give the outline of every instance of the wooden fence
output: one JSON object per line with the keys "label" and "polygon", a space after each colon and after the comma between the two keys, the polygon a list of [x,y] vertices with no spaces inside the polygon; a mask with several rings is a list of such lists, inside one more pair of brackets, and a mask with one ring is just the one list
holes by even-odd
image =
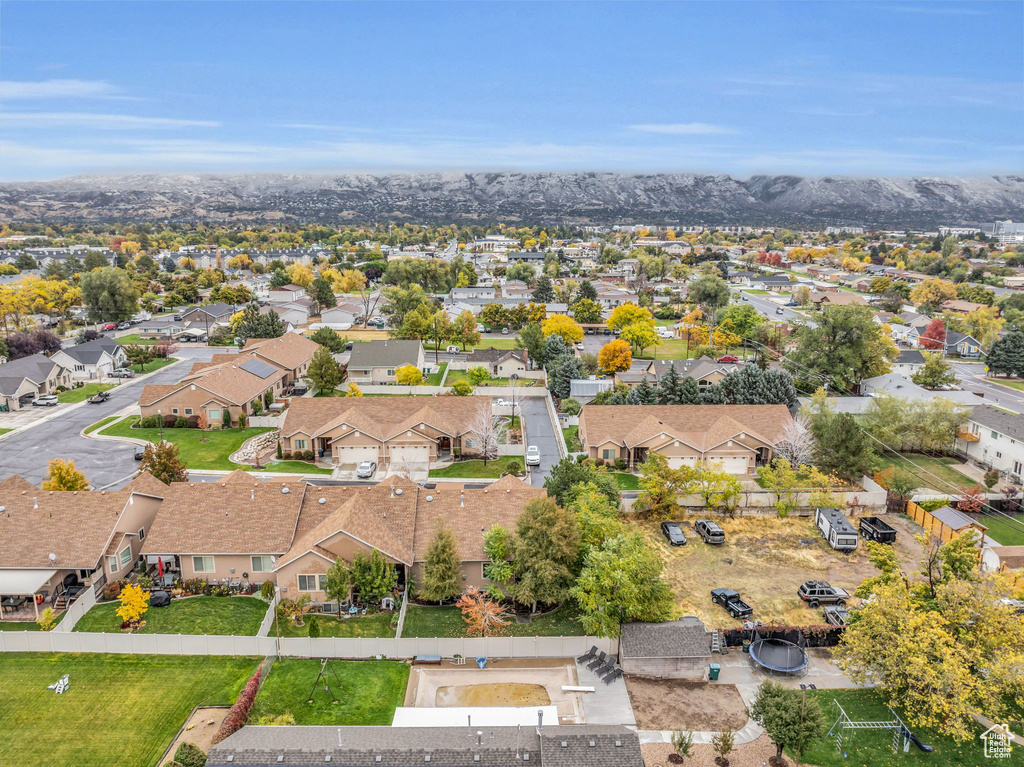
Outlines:
{"label": "wooden fence", "polygon": [[[906,513],[917,523],[923,527],[928,534],[936,536],[943,542],[947,542],[958,535],[958,531],[954,530],[913,501],[908,501]],[[968,529],[976,529],[983,538],[985,530],[980,527]]]}

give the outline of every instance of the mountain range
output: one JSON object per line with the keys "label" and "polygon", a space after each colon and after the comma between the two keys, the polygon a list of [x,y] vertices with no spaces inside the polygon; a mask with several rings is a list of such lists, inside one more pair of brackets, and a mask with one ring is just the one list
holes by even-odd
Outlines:
{"label": "mountain range", "polygon": [[755,176],[743,181],[727,175],[554,172],[452,173],[369,175],[266,174],[77,176],[51,181],[0,184],[0,219],[18,221],[73,221],[281,222],[355,223],[394,220],[428,223],[485,223],[493,221],[532,223],[614,223],[618,222],[799,226],[846,225],[893,228],[931,228],[943,224],[975,224],[1003,219],[1024,220],[1024,176],[886,178]]}

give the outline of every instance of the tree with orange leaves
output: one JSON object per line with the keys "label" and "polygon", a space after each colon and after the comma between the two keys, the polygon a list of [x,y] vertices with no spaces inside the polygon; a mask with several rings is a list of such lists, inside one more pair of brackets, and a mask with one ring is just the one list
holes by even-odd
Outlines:
{"label": "tree with orange leaves", "polygon": [[462,612],[463,617],[466,622],[468,635],[486,637],[491,635],[502,626],[506,625],[510,622],[506,616],[506,608],[499,603],[487,598],[485,594],[475,587],[469,586],[466,591],[459,599],[456,604]]}
{"label": "tree with orange leaves", "polygon": [[613,373],[630,369],[632,361],[632,351],[629,343],[621,339],[615,339],[604,345],[598,353],[598,363],[601,370],[606,373]]}

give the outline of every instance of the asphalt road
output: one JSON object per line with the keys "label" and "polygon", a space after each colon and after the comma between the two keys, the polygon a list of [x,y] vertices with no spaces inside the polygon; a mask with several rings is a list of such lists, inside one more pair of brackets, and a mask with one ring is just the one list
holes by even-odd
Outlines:
{"label": "asphalt road", "polygon": [[225,352],[224,348],[184,348],[174,355],[187,361],[161,369],[144,381],[132,381],[112,389],[109,401],[97,405],[87,404],[60,412],[49,421],[31,427],[0,442],[0,479],[16,473],[37,486],[46,478],[49,460],[57,457],[72,460],[96,489],[126,482],[135,473],[134,446],[115,442],[91,440],[80,435],[81,431],[91,424],[137,403],[142,386],[146,383],[168,384],[177,382],[190,369],[192,360],[209,359],[216,352]]}
{"label": "asphalt road", "polygon": [[963,389],[978,394],[982,394],[981,402],[993,405],[1019,413],[1024,413],[1024,393],[1005,386],[990,383],[975,377],[985,375],[985,365],[981,362],[970,363],[966,362],[952,362],[951,364],[959,379]]}
{"label": "asphalt road", "polygon": [[541,487],[553,467],[560,459],[557,438],[554,432],[555,425],[551,422],[544,398],[536,397],[527,397],[516,403],[520,406],[520,416],[524,423],[527,442],[527,446],[537,446],[540,451],[540,465],[530,467],[530,483],[536,487]]}
{"label": "asphalt road", "polygon": [[[790,324],[802,323],[811,325],[815,324],[803,315],[766,298],[765,296],[757,294],[743,293],[737,290],[745,300],[740,302],[749,304],[768,319],[774,321],[784,321]],[[781,308],[781,315],[776,311]]]}

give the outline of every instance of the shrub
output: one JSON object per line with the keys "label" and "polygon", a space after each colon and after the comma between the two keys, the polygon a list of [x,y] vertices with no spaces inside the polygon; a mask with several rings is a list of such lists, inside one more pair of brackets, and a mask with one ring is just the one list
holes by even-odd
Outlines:
{"label": "shrub", "polygon": [[620,457],[615,459],[614,463],[617,470],[622,471],[626,469],[627,463],[625,459]]}
{"label": "shrub", "polygon": [[188,420],[185,416],[180,416],[175,420],[174,427],[177,428],[187,428],[188,424]]}
{"label": "shrub", "polygon": [[244,726],[248,719],[249,714],[259,689],[262,666],[262,662],[239,695],[212,741],[213,744],[217,744]]}
{"label": "shrub", "polygon": [[40,613],[35,622],[37,623],[42,631],[51,631],[55,625],[57,621],[55,612],[51,607],[47,607]]}
{"label": "shrub", "polygon": [[983,480],[986,488],[990,490],[997,484],[1001,476],[1000,472],[997,470],[993,470],[985,472]]}
{"label": "shrub", "polygon": [[278,460],[282,459],[282,446],[280,442],[280,441],[277,442],[276,453]]}
{"label": "shrub", "polygon": [[316,616],[310,616],[307,621],[308,627],[308,636],[311,638],[318,638],[321,634],[318,622]]}
{"label": "shrub", "polygon": [[138,584],[145,592],[151,589],[153,585],[153,580],[151,577],[144,575],[139,575],[137,579]]}
{"label": "shrub", "polygon": [[227,597],[231,595],[231,591],[229,587],[225,585],[218,585],[210,587],[209,591],[210,595],[217,597]]}
{"label": "shrub", "polygon": [[178,747],[173,758],[185,767],[205,767],[207,759],[206,754],[195,744],[188,742],[182,742]]}
{"label": "shrub", "polygon": [[581,409],[580,403],[576,400],[572,398],[567,398],[561,401],[561,411],[569,415],[578,415]]}
{"label": "shrub", "polygon": [[279,715],[265,714],[256,718],[254,724],[260,726],[281,726],[296,725],[295,717],[289,712]]}
{"label": "shrub", "polygon": [[292,460],[293,456],[292,451],[284,451],[279,453],[279,457],[283,460]]}
{"label": "shrub", "polygon": [[596,458],[595,462],[597,466],[603,466],[605,462],[603,458]]}
{"label": "shrub", "polygon": [[152,415],[141,418],[138,425],[142,428],[159,428],[161,421],[160,415]]}
{"label": "shrub", "polygon": [[238,417],[238,429],[240,430],[245,429],[246,425],[246,417],[244,413],[240,413]]}
{"label": "shrub", "polygon": [[261,597],[269,602],[272,599],[275,592],[275,586],[273,582],[268,580],[261,585],[260,590]]}
{"label": "shrub", "polygon": [[261,399],[257,398],[252,401],[252,412],[254,416],[258,416],[262,414],[263,408],[263,404]]}
{"label": "shrub", "polygon": [[120,596],[121,586],[117,581],[109,584],[103,589],[102,595],[104,600],[109,601],[115,600]]}
{"label": "shrub", "polygon": [[181,585],[182,590],[185,595],[196,595],[209,593],[209,584],[203,579],[197,579],[185,580]]}
{"label": "shrub", "polygon": [[187,417],[188,428],[193,429],[198,429],[200,424],[200,415],[192,415]]}
{"label": "shrub", "polygon": [[163,421],[163,426],[165,429],[174,428],[178,417],[173,414],[165,414],[162,419]]}
{"label": "shrub", "polygon": [[512,474],[517,475],[521,474],[523,471],[523,464],[517,459],[508,461],[507,466],[507,471]]}
{"label": "shrub", "polygon": [[314,454],[313,450],[306,450],[303,454],[303,460],[310,461],[314,460]]}
{"label": "shrub", "polygon": [[225,428],[230,428],[231,424],[231,414],[229,408],[224,408],[222,418],[222,423]]}

